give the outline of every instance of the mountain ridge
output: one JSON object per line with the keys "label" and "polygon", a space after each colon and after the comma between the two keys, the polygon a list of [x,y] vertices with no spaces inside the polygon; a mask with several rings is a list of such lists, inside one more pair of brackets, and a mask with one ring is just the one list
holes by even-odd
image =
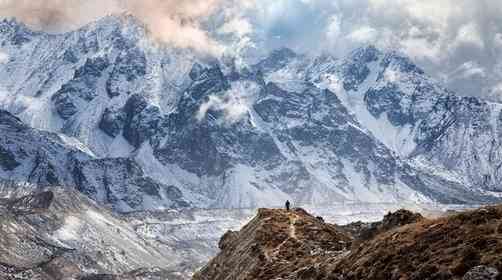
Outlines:
{"label": "mountain ridge", "polygon": [[[0,34],[0,43],[11,59],[0,65],[0,90],[6,93],[0,101],[0,107],[16,115],[30,126],[76,139],[93,160],[77,170],[89,170],[88,176],[74,176],[84,185],[83,192],[122,211],[146,210],[175,205],[165,197],[171,195],[180,200],[177,207],[189,205],[204,208],[238,208],[280,205],[286,198],[302,204],[329,204],[347,201],[380,202],[397,202],[401,201],[459,203],[488,202],[500,200],[497,160],[501,154],[497,132],[499,120],[486,117],[497,114],[478,99],[458,98],[448,93],[409,60],[394,53],[384,53],[371,46],[359,49],[342,60],[325,56],[313,59],[286,49],[278,50],[262,62],[245,69],[238,69],[230,62],[199,58],[188,50],[159,47],[146,39],[145,30],[132,19],[111,16],[74,31],[61,34],[25,33],[19,50],[12,35]],[[136,203],[148,200],[151,185],[164,186],[169,194],[160,194],[160,200],[150,203]],[[136,165],[150,181],[126,177],[124,170]],[[455,145],[450,144],[451,138],[471,130],[477,132]],[[474,145],[477,139],[496,141],[488,149]],[[128,199],[126,185],[140,185]],[[109,188],[116,190],[114,199],[103,198]],[[109,180],[105,173],[122,174],[118,180]],[[467,116],[475,116],[480,110],[487,113],[471,122]],[[489,129],[475,129],[476,121]],[[435,97],[435,105],[425,102],[431,96]],[[117,169],[105,167],[115,165],[123,166]],[[11,29],[16,31],[15,23],[10,23]],[[438,107],[435,115],[429,109]],[[469,164],[458,164],[460,160]]]}
{"label": "mountain ridge", "polygon": [[228,231],[220,240],[220,253],[194,275],[193,280],[246,279],[349,279],[485,279],[498,280],[501,276],[502,264],[500,260],[500,222],[502,215],[501,206],[493,206],[448,215],[433,219],[424,218],[420,215],[404,210],[387,214],[382,222],[371,224],[356,223],[342,227],[324,222],[321,217],[314,217],[300,208],[289,211],[278,209],[260,209],[255,217],[238,232]]}

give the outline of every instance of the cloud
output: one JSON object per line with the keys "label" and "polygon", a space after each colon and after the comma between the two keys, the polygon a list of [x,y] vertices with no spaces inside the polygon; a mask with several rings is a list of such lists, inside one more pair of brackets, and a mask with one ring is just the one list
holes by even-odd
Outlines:
{"label": "cloud", "polygon": [[234,19],[232,12],[250,4],[245,1],[241,3],[235,0],[99,0],[0,0],[0,17],[15,17],[35,28],[55,32],[59,32],[77,28],[106,15],[121,13],[127,13],[133,15],[139,20],[144,22],[153,36],[163,42],[182,48],[192,48],[198,51],[214,55],[221,55],[225,50],[225,45],[215,39],[204,25],[210,18],[224,12],[222,32],[237,33],[237,36],[242,36],[250,26],[246,26],[244,18]]}
{"label": "cloud", "polygon": [[111,13],[120,11],[119,1],[81,0],[39,0],[35,1],[29,0],[0,0],[0,17],[15,17],[29,25],[35,28],[43,29],[53,31],[62,31],[66,29],[73,29]]}
{"label": "cloud", "polygon": [[[257,42],[264,42],[263,46],[268,49],[284,46],[289,46],[296,50],[315,53],[326,51],[340,57],[356,47],[370,43],[382,49],[396,49],[408,55],[430,74],[435,77],[444,77],[446,85],[461,94],[484,96],[483,92],[492,92],[502,80],[502,73],[497,70],[497,65],[502,65],[502,20],[502,1],[484,0],[475,1],[467,0],[399,0],[279,0],[275,1],[257,0],[256,14],[252,16],[256,30]],[[478,68],[461,76],[452,76],[448,75],[470,61]],[[481,69],[485,76],[481,78]]]}
{"label": "cloud", "polygon": [[[273,49],[286,46],[298,51],[315,53],[328,52],[340,57],[356,47],[367,44],[373,44],[382,49],[396,49],[408,55],[430,74],[435,77],[443,77],[447,86],[465,95],[491,95],[498,88],[501,81],[502,49],[502,1],[486,0],[420,0],[273,0],[58,0],[0,0],[0,17],[15,16],[35,27],[56,31],[75,28],[95,19],[111,13],[125,12],[134,15],[145,23],[157,39],[177,47],[186,47],[214,55],[229,54],[237,57],[240,63],[263,55]],[[470,61],[478,70],[460,75],[449,75]],[[480,79],[481,69],[485,76]]]}
{"label": "cloud", "polygon": [[200,106],[196,116],[197,120],[200,121],[207,117],[209,111],[214,111],[223,112],[224,120],[228,123],[232,124],[241,120],[246,116],[247,116],[254,99],[260,88],[253,82],[234,82],[230,90],[221,95],[213,95],[209,97],[207,101]]}

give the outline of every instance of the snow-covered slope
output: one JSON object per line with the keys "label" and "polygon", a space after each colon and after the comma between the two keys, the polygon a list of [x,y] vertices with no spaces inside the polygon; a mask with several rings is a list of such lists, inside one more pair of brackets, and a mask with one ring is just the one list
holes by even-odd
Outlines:
{"label": "snow-covered slope", "polygon": [[286,88],[296,85],[300,81],[309,81],[321,88],[327,88],[334,92],[348,109],[363,126],[368,131],[401,159],[414,168],[423,172],[436,175],[463,185],[481,193],[500,197],[502,152],[500,128],[502,104],[494,103],[471,97],[460,97],[447,90],[408,59],[394,52],[382,52],[370,46],[356,50],[343,60],[327,56],[308,58],[299,55],[290,57],[289,61],[282,67],[265,73],[267,81],[274,81]]}
{"label": "snow-covered slope", "polygon": [[98,129],[103,114],[111,115],[115,108],[123,106],[131,93],[138,93],[146,97],[158,110],[169,112],[175,102],[177,93],[183,89],[188,81],[187,73],[192,67],[193,55],[187,50],[168,50],[156,47],[154,43],[147,40],[146,32],[134,18],[125,16],[110,16],[76,31],[58,35],[32,32],[24,25],[14,20],[5,20],[0,23],[0,42],[2,50],[10,58],[0,66],[0,77],[1,107],[14,113],[30,126],[45,130],[61,132],[77,138],[100,157],[119,154],[125,156],[134,148],[121,139],[114,139],[114,128]]}
{"label": "snow-covered slope", "polygon": [[[341,61],[325,55],[314,59],[283,49],[278,50],[250,69],[237,70],[232,64],[198,57],[190,51],[163,47],[148,39],[147,32],[134,18],[123,16],[110,16],[73,32],[57,35],[33,32],[15,21],[0,22],[0,46],[9,58],[0,65],[0,106],[17,116],[29,126],[58,133],[63,146],[61,154],[64,160],[54,161],[52,169],[61,169],[59,182],[72,186],[100,202],[109,203],[121,211],[187,206],[210,208],[237,208],[281,205],[287,199],[309,205],[327,205],[344,201],[377,202],[489,202],[497,199],[498,152],[487,154],[477,152],[489,148],[483,142],[494,140],[494,129],[479,130],[475,124],[498,125],[497,105],[454,96],[443,89],[409,61],[393,53],[383,53],[371,47],[359,50]],[[34,182],[21,169],[30,170],[28,161],[1,176]],[[65,152],[76,148],[83,159],[66,162]],[[483,120],[476,102],[486,105],[488,124]],[[460,126],[456,133],[448,134],[451,126]],[[488,186],[479,184],[479,179],[494,183]]]}
{"label": "snow-covered slope", "polygon": [[[460,97],[442,87],[406,58],[394,53],[382,53],[370,48],[365,48],[354,54],[357,58],[361,52],[375,52],[374,61],[355,61],[366,65],[375,75],[368,75],[366,79],[357,89],[352,91],[345,88],[340,93],[346,96],[349,104],[355,104],[354,111],[362,122],[366,120],[367,126],[373,134],[402,157],[409,159],[411,163],[419,168],[424,167],[433,172],[442,172],[466,185],[476,187],[496,195],[502,190],[501,181],[502,146],[500,129],[502,104],[492,103],[472,97]],[[352,99],[362,101],[365,108],[357,107],[358,101],[350,103]]]}
{"label": "snow-covered slope", "polygon": [[64,135],[32,129],[24,124],[16,117],[0,109],[0,178],[17,182],[34,184],[41,187],[48,186],[63,186],[76,189],[100,203],[111,206],[117,211],[127,211],[147,209],[160,209],[189,206],[176,187],[164,185],[145,175],[143,169],[133,160],[129,158],[113,158],[99,159],[79,142]]}

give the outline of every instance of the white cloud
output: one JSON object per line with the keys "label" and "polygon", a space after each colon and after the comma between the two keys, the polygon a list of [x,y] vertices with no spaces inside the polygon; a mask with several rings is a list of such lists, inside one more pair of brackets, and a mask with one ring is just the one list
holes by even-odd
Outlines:
{"label": "white cloud", "polygon": [[460,78],[469,78],[477,76],[482,78],[486,77],[486,73],[483,67],[482,67],[477,63],[473,61],[468,61],[461,65],[453,72],[453,77],[454,75],[457,79]]}
{"label": "white cloud", "polygon": [[[275,38],[270,36],[271,32],[264,32],[265,36],[258,39],[265,42],[275,42],[267,46],[273,48],[284,45],[297,49],[318,53],[320,48],[342,57],[348,51],[358,46],[370,43],[385,49],[395,49],[409,56],[430,74],[437,77],[455,71],[467,61],[474,61],[479,67],[473,68],[450,80],[451,75],[444,75],[446,85],[462,94],[480,94],[482,88],[491,88],[502,80],[502,75],[496,71],[495,66],[502,63],[500,52],[502,48],[502,1],[438,0],[342,0],[338,1],[326,0],[279,0],[270,5],[270,1],[257,0],[257,5],[265,7],[266,12],[265,21],[260,21],[261,16],[255,16],[257,30],[273,30]],[[471,84],[468,90],[465,84]]]}
{"label": "white cloud", "polygon": [[211,110],[223,112],[225,121],[229,123],[234,123],[239,121],[247,115],[250,109],[250,107],[259,90],[258,86],[252,82],[237,82],[232,84],[232,89],[221,95],[211,95],[208,100],[200,106],[196,116],[199,122],[200,121],[207,117],[208,112]]}
{"label": "white cloud", "polygon": [[374,42],[378,34],[377,35],[377,30],[369,26],[363,26],[357,28],[350,33],[347,37],[349,39],[357,43],[369,43]]}
{"label": "white cloud", "polygon": [[471,22],[460,27],[460,29],[459,29],[456,37],[452,44],[452,48],[458,47],[464,45],[471,45],[479,48],[482,49],[484,48],[484,43],[475,24]]}
{"label": "white cloud", "polygon": [[415,38],[411,37],[411,38],[404,39],[400,42],[402,47],[403,52],[410,56],[412,58],[419,61],[422,60],[427,60],[431,61],[435,63],[439,63],[441,56],[441,50],[440,45],[436,42],[431,42],[424,38]]}
{"label": "white cloud", "polygon": [[335,15],[334,15],[329,18],[328,27],[327,25],[326,35],[328,39],[329,40],[333,42],[337,41],[341,35],[341,21],[339,17]]}
{"label": "white cloud", "polygon": [[250,26],[243,26],[245,19],[237,20],[233,18],[234,14],[227,12],[242,10],[249,6],[251,0],[240,1],[236,0],[100,0],[0,0],[0,17],[16,17],[34,28],[54,32],[59,32],[74,29],[109,14],[126,13],[131,14],[145,23],[153,37],[165,43],[182,48],[191,48],[197,51],[218,56],[224,52],[225,46],[213,37],[210,30],[204,26],[211,17],[215,17],[226,11],[222,30],[229,33],[238,32],[238,37],[249,30]]}
{"label": "white cloud", "polygon": [[250,22],[247,20],[243,18],[235,18],[227,22],[217,30],[221,33],[226,34],[234,34],[239,37],[243,37],[246,35],[248,35],[253,32],[253,28]]}

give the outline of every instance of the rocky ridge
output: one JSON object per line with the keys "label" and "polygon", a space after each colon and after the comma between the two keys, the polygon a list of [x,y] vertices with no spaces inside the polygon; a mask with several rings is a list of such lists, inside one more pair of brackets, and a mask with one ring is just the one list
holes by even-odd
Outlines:
{"label": "rocky ridge", "polygon": [[[195,280],[209,279],[213,280],[226,279],[230,280],[245,279],[328,279],[347,280],[370,279],[487,279],[500,280],[502,245],[502,207],[492,206],[433,219],[428,219],[404,210],[388,214],[382,222],[364,227],[354,227],[354,224],[341,227],[325,223],[320,219],[312,216],[301,209],[295,209],[290,212],[284,210],[260,209],[256,217],[238,232],[229,232],[223,236],[220,242],[221,253],[193,276]],[[379,229],[371,235],[363,234],[369,228]]]}

